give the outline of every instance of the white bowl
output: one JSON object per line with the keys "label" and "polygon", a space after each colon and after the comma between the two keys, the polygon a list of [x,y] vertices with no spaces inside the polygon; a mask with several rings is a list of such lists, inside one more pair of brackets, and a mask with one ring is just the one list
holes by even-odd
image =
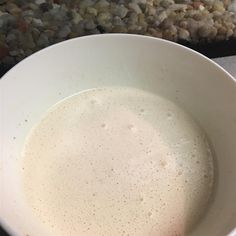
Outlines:
{"label": "white bowl", "polygon": [[236,225],[236,84],[234,80],[227,72],[205,57],[180,45],[163,40],[142,36],[113,34],[113,35],[90,36],[71,40],[52,46],[33,55],[21,62],[5,75],[0,82],[1,107],[0,118],[1,128],[0,132],[1,152],[0,178],[1,182],[0,195],[0,222],[13,236],[32,235],[37,236],[48,235],[37,225],[37,221],[33,217],[29,217],[27,205],[23,200],[20,184],[19,171],[20,154],[26,135],[34,124],[38,122],[47,109],[60,100],[74,93],[87,89],[102,86],[132,86],[160,94],[181,104],[186,110],[190,112],[205,130],[213,147],[217,161],[218,175],[214,197],[206,215],[192,236],[220,236],[228,234]]}

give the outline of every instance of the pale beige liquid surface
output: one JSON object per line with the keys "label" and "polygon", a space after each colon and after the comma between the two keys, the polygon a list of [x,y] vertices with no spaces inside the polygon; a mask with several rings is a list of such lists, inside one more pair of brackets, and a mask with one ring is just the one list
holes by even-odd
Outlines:
{"label": "pale beige liquid surface", "polygon": [[207,206],[212,191],[213,181],[213,162],[211,153],[204,134],[189,115],[173,103],[161,97],[139,90],[128,88],[105,88],[91,90],[72,96],[56,105],[52,108],[32,131],[26,142],[23,154],[22,173],[25,195],[33,213],[44,226],[52,236],[159,236],[186,235],[187,230],[192,229]]}

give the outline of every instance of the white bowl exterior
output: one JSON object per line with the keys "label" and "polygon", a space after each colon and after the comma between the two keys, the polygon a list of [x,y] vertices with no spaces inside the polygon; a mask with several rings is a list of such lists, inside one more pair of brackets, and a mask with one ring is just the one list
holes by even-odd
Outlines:
{"label": "white bowl exterior", "polygon": [[37,236],[46,235],[41,226],[35,224],[34,218],[27,209],[20,186],[20,168],[21,150],[27,134],[33,125],[38,122],[47,109],[60,100],[74,93],[95,87],[106,86],[132,86],[160,94],[180,104],[191,113],[207,133],[216,155],[218,170],[218,180],[213,201],[206,216],[192,236],[222,236],[230,232],[236,225],[236,84],[232,77],[214,63],[197,53],[176,44],[162,40],[142,36],[126,35],[103,35],[79,38],[55,45],[39,52],[28,58],[20,63],[4,76],[0,82],[0,104],[1,108],[0,122],[1,128],[0,133],[1,147],[0,178],[1,182],[0,195],[0,220],[10,232],[14,232],[18,236],[32,235]]}

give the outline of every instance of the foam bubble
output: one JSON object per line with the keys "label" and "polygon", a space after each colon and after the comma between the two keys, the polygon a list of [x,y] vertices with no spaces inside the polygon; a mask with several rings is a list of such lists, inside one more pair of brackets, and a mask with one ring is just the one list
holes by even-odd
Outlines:
{"label": "foam bubble", "polygon": [[107,125],[104,123],[103,124],[102,122],[101,127],[105,129],[107,128]]}

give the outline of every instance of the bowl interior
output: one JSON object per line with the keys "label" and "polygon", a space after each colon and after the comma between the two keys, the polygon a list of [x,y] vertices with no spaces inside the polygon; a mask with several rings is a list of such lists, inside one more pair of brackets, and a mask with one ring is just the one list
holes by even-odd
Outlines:
{"label": "bowl interior", "polygon": [[178,103],[193,115],[206,132],[214,150],[217,162],[218,175],[214,198],[207,214],[192,235],[209,235],[222,236],[230,232],[236,225],[236,206],[235,202],[236,196],[236,147],[235,143],[236,133],[236,84],[232,77],[214,63],[197,53],[176,44],[162,40],[142,36],[126,35],[104,35],[85,37],[68,41],[48,48],[37,53],[20,63],[4,76],[0,82],[1,106],[0,122],[1,126],[0,138],[2,146],[0,169],[0,178],[2,182],[0,193],[0,221],[14,235],[46,235],[42,227],[35,223],[34,218],[27,209],[27,205],[23,200],[19,179],[21,151],[26,135],[34,124],[38,122],[47,109],[60,100],[72,94],[86,89],[104,86],[129,86],[143,89],[151,92],[160,94]]}

